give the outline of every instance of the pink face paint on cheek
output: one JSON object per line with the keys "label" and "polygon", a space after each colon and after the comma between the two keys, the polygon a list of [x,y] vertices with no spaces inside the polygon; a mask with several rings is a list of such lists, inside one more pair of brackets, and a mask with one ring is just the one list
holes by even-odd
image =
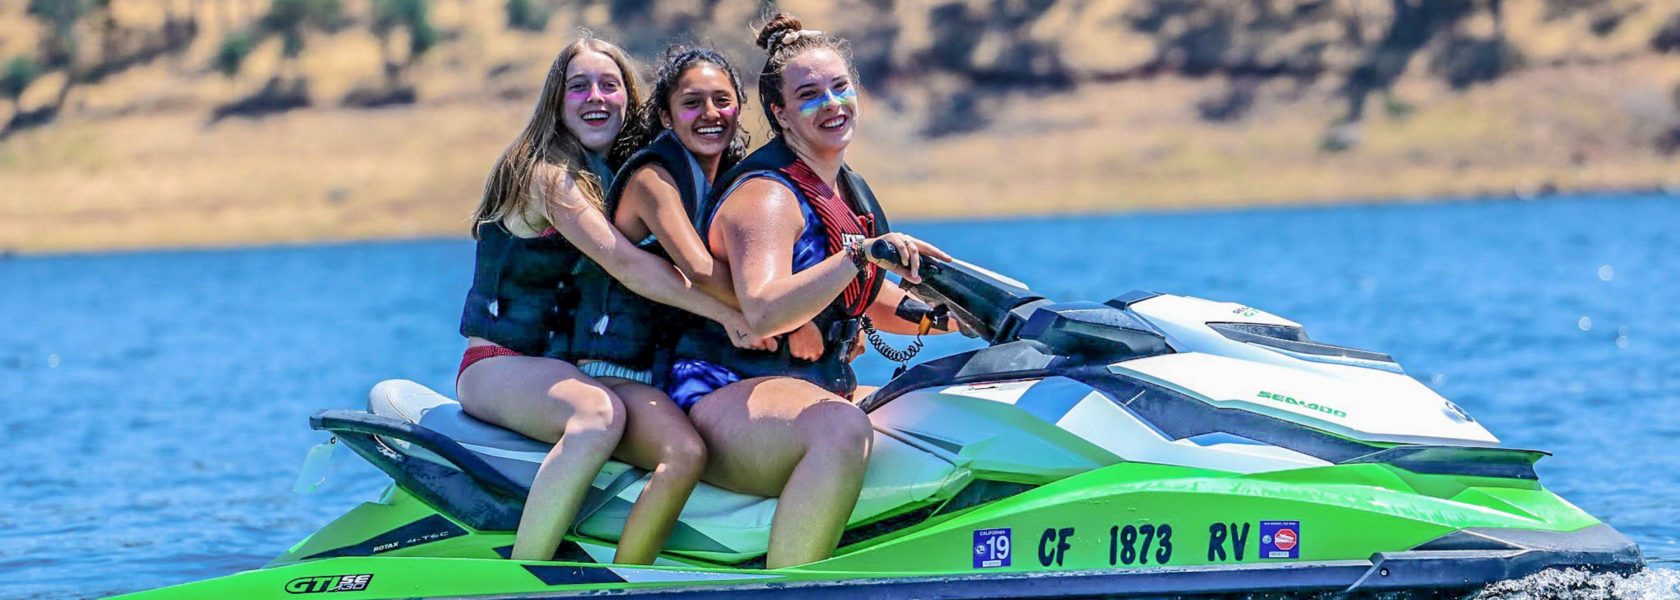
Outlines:
{"label": "pink face paint on cheek", "polygon": [[697,108],[684,108],[679,112],[680,120],[692,122],[696,120],[703,114],[703,109]]}
{"label": "pink face paint on cheek", "polygon": [[565,96],[566,102],[573,104],[581,104],[587,101],[590,96],[590,92],[587,90],[582,91],[568,91]]}
{"label": "pink face paint on cheek", "polygon": [[737,114],[737,108],[733,105],[719,109],[719,114],[726,119],[734,119]]}

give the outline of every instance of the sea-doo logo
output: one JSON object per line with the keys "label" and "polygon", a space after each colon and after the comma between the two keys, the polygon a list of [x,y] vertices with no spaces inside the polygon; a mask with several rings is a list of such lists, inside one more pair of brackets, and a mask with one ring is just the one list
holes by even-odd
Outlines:
{"label": "sea-doo logo", "polygon": [[353,574],[351,575],[334,575],[301,577],[289,581],[284,588],[287,593],[292,594],[361,591],[366,590],[371,582],[372,574]]}
{"label": "sea-doo logo", "polygon": [[1288,396],[1264,391],[1259,391],[1258,397],[1272,400],[1301,407],[1333,416],[1341,418],[1347,417],[1347,413],[1337,409],[1315,403],[1304,402]]}

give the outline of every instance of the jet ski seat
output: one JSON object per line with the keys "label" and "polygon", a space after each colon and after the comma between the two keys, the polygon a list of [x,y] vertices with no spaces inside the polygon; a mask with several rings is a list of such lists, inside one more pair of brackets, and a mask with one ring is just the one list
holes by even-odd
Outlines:
{"label": "jet ski seat", "polygon": [[[368,407],[373,414],[406,421],[446,436],[479,457],[509,479],[528,489],[540,463],[552,446],[468,416],[457,402],[409,380],[386,380],[373,387]],[[733,492],[701,482],[692,494],[667,545],[667,551],[725,563],[744,560],[766,553],[768,534],[777,500]],[[866,523],[902,507],[924,504],[951,496],[968,483],[968,475],[950,463],[877,431],[864,486],[848,524]],[[591,497],[585,501],[576,530],[580,535],[615,543],[633,502],[648,481],[648,474],[625,463],[610,460],[594,482]],[[454,469],[461,468],[430,452],[400,440],[388,439],[392,449]]]}

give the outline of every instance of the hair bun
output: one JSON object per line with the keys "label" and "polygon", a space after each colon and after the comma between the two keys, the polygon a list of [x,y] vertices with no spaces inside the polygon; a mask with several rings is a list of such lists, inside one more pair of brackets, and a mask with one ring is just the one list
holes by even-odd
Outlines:
{"label": "hair bun", "polygon": [[768,51],[772,49],[772,41],[787,32],[796,32],[803,29],[803,25],[799,18],[785,12],[781,12],[772,17],[770,21],[760,28],[756,42],[757,46]]}

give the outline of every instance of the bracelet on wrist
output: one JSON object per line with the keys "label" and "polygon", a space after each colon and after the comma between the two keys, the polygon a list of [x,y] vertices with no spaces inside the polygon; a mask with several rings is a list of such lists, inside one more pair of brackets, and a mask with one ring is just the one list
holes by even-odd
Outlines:
{"label": "bracelet on wrist", "polygon": [[860,271],[865,270],[869,262],[868,258],[864,252],[861,239],[850,239],[843,242],[843,248],[854,266]]}

